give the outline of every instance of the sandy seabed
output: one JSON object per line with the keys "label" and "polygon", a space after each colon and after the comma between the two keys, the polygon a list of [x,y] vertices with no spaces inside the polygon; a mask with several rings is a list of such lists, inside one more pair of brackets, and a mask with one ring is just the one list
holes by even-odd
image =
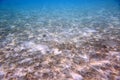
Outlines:
{"label": "sandy seabed", "polygon": [[[65,19],[59,18],[55,16],[50,18],[48,17],[42,17],[38,18],[37,16],[29,14],[25,15],[21,15],[20,13],[16,13],[15,19],[13,18],[9,18],[7,17],[12,15],[4,15],[0,20],[1,25],[0,30],[0,80],[120,80],[120,25],[119,18],[111,16],[112,17],[107,18],[99,13],[99,17],[98,15],[90,16],[84,17],[86,16],[80,15],[83,16],[80,21],[76,19],[67,19],[67,16]],[[101,22],[96,22],[99,18]],[[32,14],[35,13],[39,13],[37,12],[33,12]],[[107,12],[106,14],[103,15],[107,15]]]}

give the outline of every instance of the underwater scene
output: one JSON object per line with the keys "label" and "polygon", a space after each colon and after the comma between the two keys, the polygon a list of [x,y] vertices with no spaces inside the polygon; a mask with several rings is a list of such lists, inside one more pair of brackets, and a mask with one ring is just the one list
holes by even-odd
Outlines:
{"label": "underwater scene", "polygon": [[0,80],[120,80],[120,0],[0,0]]}

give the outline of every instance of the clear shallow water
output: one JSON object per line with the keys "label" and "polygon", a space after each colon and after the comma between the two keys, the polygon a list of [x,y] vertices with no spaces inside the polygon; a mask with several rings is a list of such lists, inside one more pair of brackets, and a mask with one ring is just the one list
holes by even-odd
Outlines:
{"label": "clear shallow water", "polygon": [[[25,80],[22,78],[29,79],[25,75],[31,72],[33,76],[37,77],[37,79],[41,79],[45,77],[52,78],[48,75],[49,71],[54,74],[50,74],[55,78],[52,80],[57,80],[59,77],[59,80],[67,79],[66,76],[71,76],[71,78],[79,80],[86,79],[90,79],[87,74],[79,73],[80,74],[74,72],[83,70],[89,72],[89,71],[88,68],[93,69],[93,68],[100,73],[99,69],[97,70],[96,66],[102,67],[103,65],[108,69],[112,67],[105,66],[107,64],[111,65],[114,70],[114,66],[119,66],[120,54],[119,56],[120,50],[120,4],[119,0],[58,0],[20,0],[0,0],[0,56],[0,77],[2,80],[3,75],[9,75],[6,73],[10,70],[14,69],[12,76],[14,78],[20,78],[20,80]],[[97,75],[101,77],[102,73],[107,74],[102,76],[105,80],[110,79],[106,77],[108,74],[104,72]],[[115,70],[110,72],[116,72],[114,78],[117,79],[116,75],[120,75],[119,74],[117,67]],[[89,66],[86,70],[86,65],[90,60]],[[113,63],[108,62],[114,58],[118,60],[112,60]],[[55,70],[57,70],[61,74],[57,75],[57,74]],[[32,67],[38,66],[37,70]],[[12,77],[8,76],[5,78],[9,79]],[[63,77],[64,72],[72,74],[65,74]],[[94,78],[91,74],[91,80]],[[42,69],[38,65],[42,65]],[[89,73],[93,74],[93,70]],[[60,63],[55,62],[60,60]],[[41,74],[39,77],[39,70]],[[55,59],[51,58],[52,55]],[[50,66],[52,67],[48,66],[48,62]],[[24,68],[27,66],[29,68]],[[73,69],[77,67],[77,69]],[[26,70],[27,72],[23,71]],[[23,73],[25,74],[20,74]]]}
{"label": "clear shallow water", "polygon": [[[63,34],[63,36],[75,35],[79,35],[79,33],[83,33],[81,31],[86,32],[82,29],[84,28],[88,28],[85,30],[98,30],[110,27],[119,27],[120,23],[120,11],[119,1],[117,0],[104,0],[100,1],[96,0],[91,1],[89,0],[59,0],[61,1],[53,0],[32,0],[30,1],[26,0],[22,1],[16,0],[11,1],[9,0],[3,0],[1,1],[0,10],[0,15],[1,13],[0,20],[1,26],[0,26],[3,33],[3,34],[2,38],[10,33],[18,32],[17,31],[16,29],[23,31],[24,30],[32,31],[31,32],[36,35],[36,33],[41,34],[41,33],[39,30],[50,33],[56,33],[59,35]],[[77,34],[75,30],[77,30],[78,34]],[[29,33],[28,37],[30,35]]]}

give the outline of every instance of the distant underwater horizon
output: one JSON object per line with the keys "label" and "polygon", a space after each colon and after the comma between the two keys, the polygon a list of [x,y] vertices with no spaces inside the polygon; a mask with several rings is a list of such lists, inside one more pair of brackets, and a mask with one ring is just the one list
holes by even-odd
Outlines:
{"label": "distant underwater horizon", "polygon": [[0,80],[58,80],[120,80],[120,0],[0,0]]}

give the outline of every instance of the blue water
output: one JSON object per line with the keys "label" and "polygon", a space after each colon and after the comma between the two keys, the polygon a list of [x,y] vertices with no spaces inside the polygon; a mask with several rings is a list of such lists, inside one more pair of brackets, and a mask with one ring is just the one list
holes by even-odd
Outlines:
{"label": "blue water", "polygon": [[[89,31],[96,30],[100,31],[100,29],[106,29],[110,27],[117,27],[117,29],[120,25],[120,1],[118,0],[11,0],[0,0],[0,25],[2,37],[4,37],[8,35],[10,33],[14,34],[15,31],[17,35],[17,30],[28,30],[32,31],[33,33],[37,35],[36,33],[37,31],[40,35],[41,33],[38,31],[35,30],[43,30],[47,29],[48,33],[55,33],[62,34],[64,37],[66,34],[67,38],[71,33],[73,35],[71,36],[77,35],[77,33],[72,33],[71,31],[81,33],[81,31],[83,31],[87,29]],[[74,30],[76,29],[77,31]],[[18,32],[19,35],[19,31]]]}
{"label": "blue water", "polygon": [[[52,33],[44,40],[49,41],[54,41],[54,37],[59,43],[59,40],[63,41],[63,42],[72,38],[78,37],[78,35],[84,36],[91,35],[91,33],[96,32],[105,31],[103,30],[109,31],[109,28],[119,28],[120,24],[120,1],[118,0],[11,0],[0,0],[0,29],[1,39],[0,37],[1,42],[2,42],[6,40],[9,42],[9,38],[5,37],[8,36],[10,35],[8,34],[17,35],[18,41],[21,41],[21,39],[25,38],[25,40],[30,40],[32,39],[28,37],[33,33],[32,35],[33,35],[35,40],[39,41],[38,38],[41,40],[43,38],[38,36],[42,36],[42,34],[48,34]],[[24,36],[19,37],[20,32],[21,34],[22,32]],[[27,32],[25,35],[24,31],[30,31],[29,34]],[[57,37],[52,35],[55,34],[57,35]]]}
{"label": "blue water", "polygon": [[[44,34],[44,32],[51,33],[52,34],[57,33],[59,36],[57,40],[59,40],[59,38],[64,40],[64,38],[69,40],[70,38],[74,36],[75,37],[79,35],[89,35],[89,33],[98,31],[98,32],[106,30],[107,31],[108,30],[109,32],[109,28],[119,28],[120,24],[120,1],[118,0],[11,0],[0,0],[0,32],[1,36],[0,40],[4,40],[9,34],[13,34],[15,35],[20,33],[20,32],[24,34],[24,30],[28,31],[32,31],[27,35],[26,40],[31,34],[30,33],[32,33],[36,36],[35,39],[38,38],[37,34]],[[52,35],[51,36],[50,35],[46,40],[50,41],[56,37]],[[43,31],[43,32],[40,32],[40,30]],[[74,32],[79,32],[77,33]],[[62,33],[62,37],[61,35]]]}
{"label": "blue water", "polygon": [[95,80],[117,80],[120,78],[120,74],[119,69],[120,65],[120,0],[0,0],[0,80],[33,80],[31,79],[38,80]]}

